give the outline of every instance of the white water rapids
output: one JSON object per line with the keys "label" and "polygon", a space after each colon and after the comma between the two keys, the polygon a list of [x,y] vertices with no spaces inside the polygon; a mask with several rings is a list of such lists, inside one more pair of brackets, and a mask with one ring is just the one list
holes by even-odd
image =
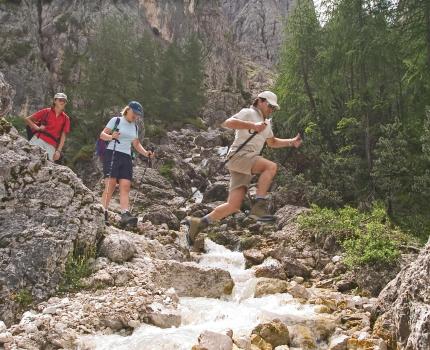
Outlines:
{"label": "white water rapids", "polygon": [[245,270],[245,260],[242,253],[230,251],[206,238],[206,247],[207,253],[202,256],[199,265],[219,268],[229,271],[235,283],[232,295],[221,299],[180,297],[179,309],[182,319],[181,327],[164,329],[149,325],[143,325],[134,331],[131,336],[124,337],[117,335],[94,336],[86,338],[90,343],[95,344],[95,350],[190,350],[193,345],[197,343],[198,336],[205,330],[223,332],[227,329],[232,329],[235,337],[249,335],[253,328],[260,323],[269,321],[275,318],[289,316],[310,319],[315,315],[311,305],[302,305],[297,302],[287,293],[270,295],[258,298],[253,297],[257,279],[255,278],[252,269]]}

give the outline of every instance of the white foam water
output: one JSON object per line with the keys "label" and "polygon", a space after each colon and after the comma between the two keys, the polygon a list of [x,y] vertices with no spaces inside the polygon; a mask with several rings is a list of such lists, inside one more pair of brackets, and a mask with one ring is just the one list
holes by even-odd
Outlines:
{"label": "white foam water", "polygon": [[235,337],[249,335],[253,328],[260,323],[287,316],[303,318],[310,318],[314,316],[313,306],[298,304],[288,293],[270,295],[258,298],[254,298],[256,279],[251,269],[245,270],[245,260],[242,253],[230,251],[206,238],[205,245],[207,253],[202,256],[199,264],[206,267],[216,267],[229,271],[235,283],[232,295],[220,299],[180,297],[179,310],[182,317],[181,327],[164,329],[149,325],[143,325],[134,331],[131,336],[123,337],[118,335],[100,336],[89,336],[81,338],[81,349],[110,350],[190,350],[193,345],[197,343],[197,338],[203,331],[208,330],[218,332],[222,332],[228,329],[232,329]]}

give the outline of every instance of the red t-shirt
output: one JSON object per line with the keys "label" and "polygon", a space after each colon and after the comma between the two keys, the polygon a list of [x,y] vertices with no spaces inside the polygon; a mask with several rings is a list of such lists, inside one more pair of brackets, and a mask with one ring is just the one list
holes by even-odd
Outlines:
{"label": "red t-shirt", "polygon": [[[57,116],[53,108],[45,108],[35,113],[31,116],[32,120],[36,122],[39,125],[44,124],[45,126],[44,131],[48,133],[58,139],[60,139],[62,131],[66,133],[70,133],[70,122],[69,118],[66,113],[62,112]],[[36,136],[57,148],[57,144],[55,140],[43,133],[36,132]]]}

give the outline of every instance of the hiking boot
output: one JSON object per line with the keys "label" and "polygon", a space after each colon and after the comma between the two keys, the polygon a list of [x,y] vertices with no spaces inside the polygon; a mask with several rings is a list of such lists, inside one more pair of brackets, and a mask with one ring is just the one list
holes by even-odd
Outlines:
{"label": "hiking boot", "polygon": [[189,229],[186,237],[189,245],[192,246],[198,234],[208,226],[208,223],[204,220],[200,219],[202,218],[191,217],[188,221],[188,223]]}
{"label": "hiking boot", "polygon": [[266,199],[258,198],[252,207],[250,213],[249,217],[257,221],[272,221],[276,218],[274,216],[269,214],[268,209],[268,200]]}
{"label": "hiking boot", "polygon": [[122,227],[131,226],[137,226],[137,224],[138,218],[131,215],[129,211],[125,211],[127,212],[121,214],[121,217],[120,224]]}

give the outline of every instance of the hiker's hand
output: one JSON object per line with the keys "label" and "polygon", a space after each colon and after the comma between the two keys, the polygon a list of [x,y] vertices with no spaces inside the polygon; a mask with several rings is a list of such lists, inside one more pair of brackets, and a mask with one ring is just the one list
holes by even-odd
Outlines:
{"label": "hiker's hand", "polygon": [[155,158],[155,153],[152,151],[146,151],[146,155],[144,155],[148,158]]}
{"label": "hiker's hand", "polygon": [[45,130],[45,125],[40,125],[39,127],[38,125],[37,131],[41,131]]}
{"label": "hiker's hand", "polygon": [[112,138],[112,140],[118,140],[118,139],[120,135],[121,134],[117,131],[114,131],[111,136]]}
{"label": "hiker's hand", "polygon": [[302,143],[303,140],[302,139],[300,134],[298,133],[295,138],[292,139],[292,146],[296,148],[300,147]]}
{"label": "hiker's hand", "polygon": [[258,133],[263,131],[266,127],[268,125],[263,122],[258,122],[260,123],[254,123],[254,125],[253,129],[258,132]]}
{"label": "hiker's hand", "polygon": [[57,150],[54,152],[53,159],[55,161],[56,161],[60,159],[61,157],[61,152]]}

